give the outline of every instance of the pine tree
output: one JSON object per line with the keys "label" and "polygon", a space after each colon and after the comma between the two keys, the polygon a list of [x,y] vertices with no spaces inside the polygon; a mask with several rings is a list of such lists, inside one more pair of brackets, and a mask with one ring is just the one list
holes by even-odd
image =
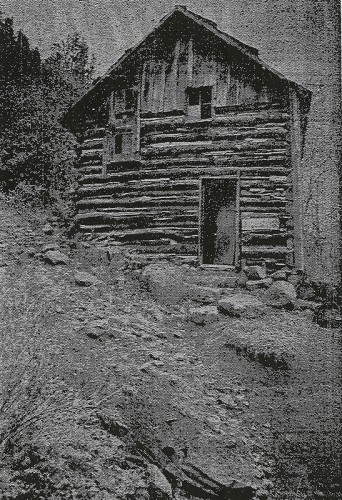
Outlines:
{"label": "pine tree", "polygon": [[94,61],[90,59],[88,46],[79,34],[71,35],[66,40],[54,46],[52,55],[42,63],[38,49],[32,49],[26,36],[20,31],[15,36],[12,19],[4,19],[0,18],[0,172],[0,177],[3,187],[8,191],[23,182],[43,187],[45,199],[58,191],[63,194],[75,177],[75,141],[71,134],[63,128],[60,121],[64,112],[76,98],[82,94],[90,83],[94,69]]}

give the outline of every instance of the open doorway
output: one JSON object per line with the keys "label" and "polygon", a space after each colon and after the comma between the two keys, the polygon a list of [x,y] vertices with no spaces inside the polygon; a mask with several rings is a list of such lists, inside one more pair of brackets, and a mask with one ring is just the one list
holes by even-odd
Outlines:
{"label": "open doorway", "polygon": [[237,179],[217,178],[203,178],[201,186],[201,209],[200,232],[200,260],[202,264],[224,266],[236,266],[239,260],[238,249],[239,249],[238,240],[239,235],[238,214],[237,183]]}

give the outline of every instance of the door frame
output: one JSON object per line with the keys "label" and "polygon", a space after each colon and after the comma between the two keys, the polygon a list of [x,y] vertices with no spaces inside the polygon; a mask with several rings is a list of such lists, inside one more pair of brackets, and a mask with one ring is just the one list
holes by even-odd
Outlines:
{"label": "door frame", "polygon": [[[199,207],[198,230],[198,261],[200,266],[205,268],[234,270],[238,268],[240,264],[241,244],[241,233],[240,200],[240,189],[241,185],[240,176],[240,171],[237,171],[235,175],[217,176],[203,176],[199,178]],[[221,180],[234,181],[236,184],[236,200],[235,211],[236,215],[235,228],[236,235],[235,250],[235,261],[233,265],[207,264],[203,263],[203,226],[204,204],[204,185],[206,180]]]}

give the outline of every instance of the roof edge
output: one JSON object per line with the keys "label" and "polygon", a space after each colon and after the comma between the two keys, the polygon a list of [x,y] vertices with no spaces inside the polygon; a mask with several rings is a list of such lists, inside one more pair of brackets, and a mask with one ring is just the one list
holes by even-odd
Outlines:
{"label": "roof edge", "polygon": [[103,83],[113,79],[112,74],[132,53],[140,48],[159,28],[170,18],[177,12],[180,12],[188,18],[201,26],[205,29],[221,39],[225,43],[234,47],[268,71],[280,79],[286,81],[302,95],[308,97],[312,96],[312,92],[301,85],[288,79],[284,75],[273,68],[259,58],[257,49],[242,42],[228,34],[223,32],[217,28],[217,24],[213,21],[205,18],[188,10],[186,6],[182,5],[175,5],[174,9],[162,18],[152,31],[149,32],[142,40],[132,47],[128,49],[119,57],[115,63],[111,65],[102,77],[101,77],[75,101],[64,115],[62,123],[65,124],[71,112],[76,108],[84,101],[86,97],[91,95],[99,89]]}

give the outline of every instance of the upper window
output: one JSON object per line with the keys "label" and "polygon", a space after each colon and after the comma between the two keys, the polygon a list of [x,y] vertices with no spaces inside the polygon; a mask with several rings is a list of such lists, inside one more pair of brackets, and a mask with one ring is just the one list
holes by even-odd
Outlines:
{"label": "upper window", "polygon": [[211,118],[212,114],[212,87],[199,87],[197,88],[188,88],[187,91],[188,116],[192,118],[203,119]]}

